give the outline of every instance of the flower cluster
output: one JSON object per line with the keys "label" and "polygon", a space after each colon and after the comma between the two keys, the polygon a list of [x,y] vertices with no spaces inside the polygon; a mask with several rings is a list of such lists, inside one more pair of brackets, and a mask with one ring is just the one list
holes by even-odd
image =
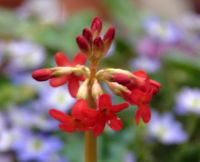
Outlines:
{"label": "flower cluster", "polygon": [[[117,115],[117,113],[128,107],[130,104],[135,105],[139,108],[136,111],[135,116],[136,124],[138,124],[141,118],[146,123],[150,122],[151,114],[149,107],[150,102],[153,96],[159,92],[160,87],[159,83],[149,78],[145,71],[141,70],[134,72],[130,72],[125,70],[110,68],[102,69],[98,71],[97,67],[100,61],[105,55],[110,47],[114,38],[115,32],[115,27],[109,27],[103,36],[101,38],[102,22],[98,17],[95,17],[92,22],[90,28],[85,28],[80,36],[78,36],[76,40],[80,50],[71,63],[62,52],[58,52],[55,56],[55,60],[57,67],[41,69],[37,70],[32,73],[33,78],[39,81],[44,81],[49,80],[50,86],[57,87],[68,83],[68,88],[71,96],[77,99],[77,100],[71,110],[70,115],[55,109],[51,109],[49,112],[51,116],[60,122],[59,127],[62,130],[66,132],[82,131],[86,131],[90,130],[93,131],[95,136],[99,136],[103,131],[107,123],[115,131],[121,130],[122,126],[122,121]],[[110,95],[106,93],[102,86],[103,83],[107,85],[113,92],[115,94],[122,97],[126,102],[113,105]],[[84,66],[87,60],[89,61],[90,67]]]}

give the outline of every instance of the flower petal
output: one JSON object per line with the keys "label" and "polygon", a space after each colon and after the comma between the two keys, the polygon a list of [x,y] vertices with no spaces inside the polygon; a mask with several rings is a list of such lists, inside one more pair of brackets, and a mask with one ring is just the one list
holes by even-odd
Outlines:
{"label": "flower petal", "polygon": [[96,123],[93,129],[94,134],[96,137],[100,135],[103,131],[105,127],[106,123],[106,119],[102,117],[99,117],[96,121]]}
{"label": "flower petal", "polygon": [[64,53],[60,52],[58,52],[57,54],[56,52],[55,58],[56,64],[59,66],[70,66],[69,60],[68,59]]}
{"label": "flower petal", "polygon": [[119,119],[115,114],[115,118],[114,116],[113,118],[109,120],[109,125],[113,130],[118,131],[122,129],[123,125],[121,119],[120,121],[120,117]]}
{"label": "flower petal", "polygon": [[71,95],[71,96],[75,98],[77,94],[79,87],[79,80],[77,79],[78,78],[72,75],[71,74],[68,80],[68,85],[69,91]]}
{"label": "flower petal", "polygon": [[124,103],[113,105],[112,106],[110,109],[112,112],[116,113],[121,111],[129,106],[129,104],[125,102]]}
{"label": "flower petal", "polygon": [[99,98],[98,106],[100,110],[104,108],[108,108],[109,109],[112,105],[111,97],[107,94],[102,94]]}
{"label": "flower petal", "polygon": [[78,99],[80,100],[77,100],[73,107],[71,112],[72,116],[78,119],[81,119],[83,117],[83,113],[84,109],[88,107],[87,101],[83,99]]}
{"label": "flower petal", "polygon": [[136,110],[135,117],[136,126],[137,125],[139,125],[139,121],[141,117],[141,110],[140,109]]}
{"label": "flower petal", "polygon": [[59,128],[64,131],[69,133],[74,132],[76,128],[72,121],[71,122],[62,124],[59,125]]}
{"label": "flower petal", "polygon": [[87,59],[87,58],[83,53],[79,52],[80,53],[77,53],[72,62],[72,66],[79,65],[77,64],[81,65],[84,65],[86,63]]}
{"label": "flower petal", "polygon": [[55,119],[61,122],[69,122],[71,120],[70,116],[69,116],[66,114],[58,110],[54,109],[50,109],[49,111],[49,115]]}
{"label": "flower petal", "polygon": [[60,86],[64,84],[68,81],[68,77],[67,76],[63,76],[63,77],[54,78],[50,79],[49,83],[52,87],[56,87]]}
{"label": "flower petal", "polygon": [[151,112],[148,106],[144,106],[146,107],[142,108],[142,118],[145,123],[148,123],[150,121],[151,117]]}

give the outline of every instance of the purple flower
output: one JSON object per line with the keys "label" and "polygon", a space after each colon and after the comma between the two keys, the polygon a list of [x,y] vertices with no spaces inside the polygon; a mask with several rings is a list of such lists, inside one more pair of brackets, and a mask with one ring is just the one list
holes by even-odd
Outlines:
{"label": "purple flower", "polygon": [[[28,129],[35,128],[45,131],[53,131],[57,130],[57,125],[56,121],[49,117],[48,112],[42,111],[39,112],[35,110],[30,107],[23,108],[19,107],[20,108],[10,108],[8,112],[9,117],[10,121],[10,125],[11,123],[12,127],[19,127],[24,129]],[[24,122],[25,121],[27,122]]]}
{"label": "purple flower", "polygon": [[184,88],[177,94],[176,99],[176,104],[175,111],[178,113],[176,114],[184,115],[188,113],[192,113],[195,114],[200,115],[200,89],[196,88],[191,88],[188,87]]}
{"label": "purple flower", "polygon": [[125,157],[124,162],[136,162],[135,156],[132,152],[128,152]]}
{"label": "purple flower", "polygon": [[147,37],[145,38],[144,38],[138,42],[137,48],[138,52],[141,56],[149,57],[153,59],[157,59],[161,57],[159,56],[165,52],[165,51],[171,47],[171,45],[159,42],[152,39],[152,38]]}
{"label": "purple flower", "polygon": [[188,136],[185,131],[184,131],[182,126],[181,123],[175,120],[171,113],[166,113],[162,115],[157,114],[159,113],[153,112],[152,115],[152,119],[148,126],[148,132],[150,137],[158,140],[162,143],[167,144],[178,144],[183,143],[187,140]]}
{"label": "purple flower", "polygon": [[49,156],[53,155],[56,152],[61,150],[62,148],[62,143],[59,138],[53,137],[49,137],[31,134],[32,133],[24,133],[22,138],[19,139],[15,141],[14,147],[13,147],[17,154],[19,161],[24,162],[31,160],[35,160],[43,162],[47,162],[49,158]]}
{"label": "purple flower", "polygon": [[28,69],[32,69],[41,65],[44,61],[46,56],[45,57],[45,52],[44,48],[32,42],[24,40],[14,40],[6,44],[5,52],[6,56],[7,57],[9,58],[9,62],[7,67],[6,70],[10,74],[11,72],[15,72],[24,71]]}
{"label": "purple flower", "polygon": [[0,135],[0,152],[3,152],[11,150],[14,142],[18,137],[19,139],[20,133],[20,129],[10,128],[9,129],[7,128],[3,130],[1,130]]}
{"label": "purple flower", "polygon": [[44,106],[44,104],[46,105],[45,107],[49,109],[52,108],[56,108],[62,111],[68,111],[71,107],[75,101],[75,99],[71,97],[71,96],[68,91],[67,88],[63,87],[60,87],[52,88],[48,86],[48,87],[43,89],[43,91],[40,91],[40,98],[43,103]]}
{"label": "purple flower", "polygon": [[157,71],[160,67],[160,61],[156,59],[152,59],[147,57],[137,57],[139,58],[135,58],[131,61],[130,66],[133,68],[137,70],[142,69],[143,69],[148,72],[151,73],[153,73]]}
{"label": "purple flower", "polygon": [[167,22],[163,21],[156,17],[148,17],[144,22],[144,27],[147,32],[151,38],[155,39],[154,40],[163,42],[168,43],[174,43],[178,42],[181,38],[183,36],[181,36],[182,34],[180,30],[176,25],[171,22]]}

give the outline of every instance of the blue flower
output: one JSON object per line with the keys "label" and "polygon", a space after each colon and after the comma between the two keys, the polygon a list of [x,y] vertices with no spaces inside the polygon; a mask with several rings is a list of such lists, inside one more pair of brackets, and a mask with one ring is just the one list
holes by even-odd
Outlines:
{"label": "blue flower", "polygon": [[32,69],[41,65],[44,61],[46,56],[44,48],[32,42],[25,40],[14,40],[12,41],[7,43],[5,48],[4,51],[4,52],[9,59],[9,61],[6,71],[9,72],[8,74],[16,72],[23,71],[27,70]]}
{"label": "blue flower", "polygon": [[30,160],[34,160],[42,162],[47,162],[50,156],[59,151],[62,149],[62,144],[61,140],[55,137],[50,137],[38,135],[31,134],[29,131],[28,133],[24,133],[22,138],[16,140],[14,147],[15,152],[16,150],[18,160],[21,162],[25,162]]}
{"label": "blue flower", "polygon": [[178,144],[183,143],[187,140],[188,136],[186,132],[184,131],[182,126],[181,123],[175,120],[171,113],[165,113],[162,115],[157,114],[159,113],[153,112],[151,121],[148,126],[148,132],[150,137],[158,140],[162,143],[167,144]]}
{"label": "blue flower", "polygon": [[200,89],[196,88],[191,88],[188,87],[184,88],[177,94],[176,99],[176,104],[175,111],[178,113],[176,114],[184,115],[188,113],[192,113],[195,114],[200,115]]}
{"label": "blue flower", "polygon": [[75,101],[75,99],[70,95],[68,89],[64,87],[58,87],[54,88],[48,87],[46,88],[44,88],[43,91],[40,92],[41,101],[45,104],[48,109],[57,107],[56,108],[62,111],[68,111],[71,107]]}

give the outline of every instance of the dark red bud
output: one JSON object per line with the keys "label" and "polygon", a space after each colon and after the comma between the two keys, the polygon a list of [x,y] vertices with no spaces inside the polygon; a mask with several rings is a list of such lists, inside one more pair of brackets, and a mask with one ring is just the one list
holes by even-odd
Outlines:
{"label": "dark red bud", "polygon": [[104,35],[104,39],[103,37],[104,42],[107,42],[111,44],[112,40],[114,39],[115,33],[115,28],[114,27],[110,27],[110,29],[109,27]]}
{"label": "dark red bud", "polygon": [[98,17],[94,17],[96,18],[93,18],[91,25],[91,30],[95,33],[96,31],[98,36],[99,35],[102,29],[102,22],[100,18]]}
{"label": "dark red bud", "polygon": [[92,33],[90,29],[86,28],[85,28],[82,33],[82,35],[86,38],[89,43],[92,42]]}
{"label": "dark red bud", "polygon": [[45,81],[51,78],[52,71],[51,70],[46,68],[47,69],[40,69],[33,72],[32,75],[33,78],[38,81]]}
{"label": "dark red bud", "polygon": [[86,54],[89,52],[90,48],[90,46],[86,38],[81,35],[82,36],[78,36],[76,39],[76,41],[81,51]]}
{"label": "dark red bud", "polygon": [[95,50],[102,51],[103,49],[103,42],[101,38],[102,37],[99,37],[95,38],[95,39],[93,43],[94,47]]}

